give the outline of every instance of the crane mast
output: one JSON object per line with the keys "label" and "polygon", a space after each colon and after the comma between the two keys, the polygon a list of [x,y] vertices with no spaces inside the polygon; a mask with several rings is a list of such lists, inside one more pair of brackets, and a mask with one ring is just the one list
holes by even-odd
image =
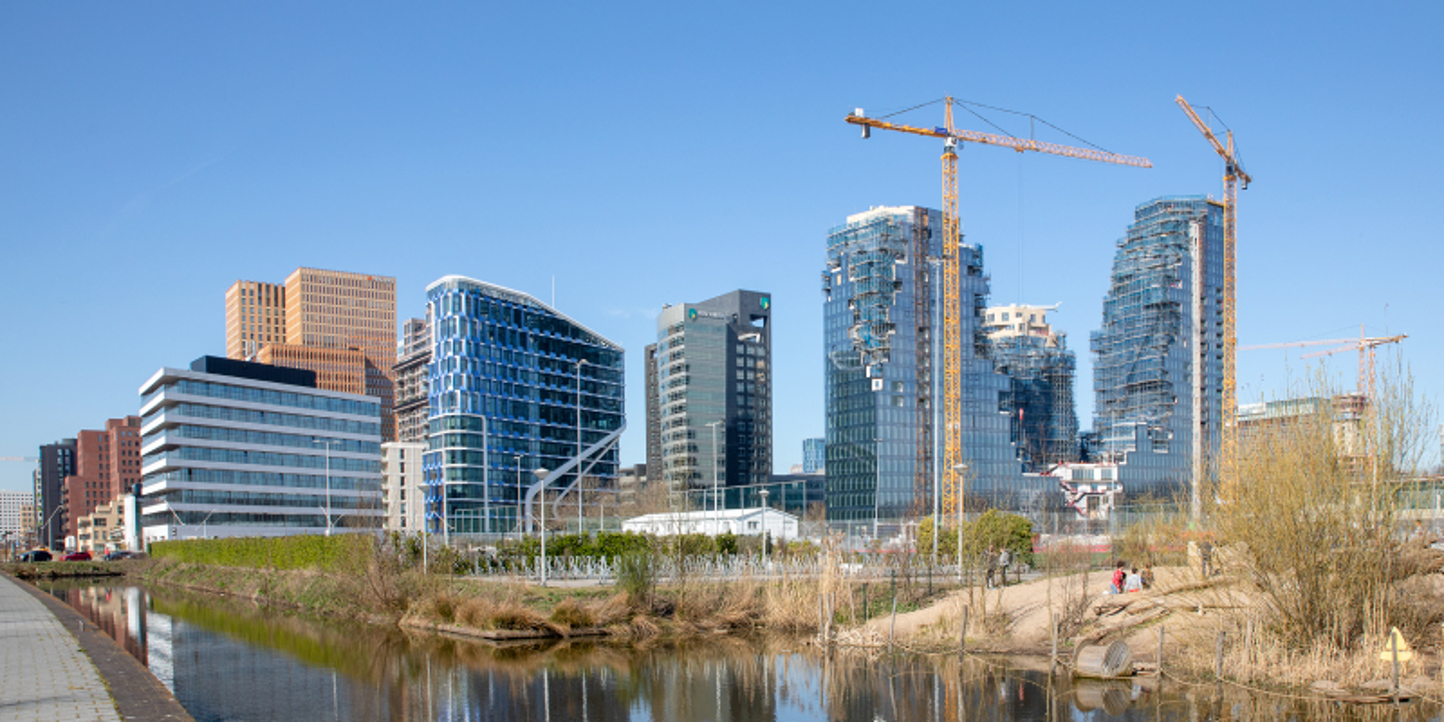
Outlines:
{"label": "crane mast", "polygon": [[[944,126],[929,128],[904,125],[865,117],[860,109],[845,118],[845,122],[863,127],[863,138],[868,138],[873,128],[943,139],[942,169],[943,223],[942,249],[943,283],[943,447],[942,481],[938,490],[945,514],[963,507],[966,492],[965,467],[962,445],[961,386],[962,310],[960,296],[960,223],[956,148],[961,141],[1010,148],[1018,152],[1037,152],[1073,158],[1146,168],[1153,167],[1148,159],[997,134],[955,129],[953,121],[953,98],[946,97]],[[927,457],[921,447],[926,436],[920,427],[918,461],[921,467]],[[926,469],[917,469],[918,489],[925,488]],[[924,378],[923,364],[918,364],[919,386]],[[922,263],[922,256],[915,256],[913,263]],[[918,420],[925,418],[919,411]]]}
{"label": "crane mast", "polygon": [[1236,265],[1236,216],[1238,184],[1241,179],[1245,190],[1252,179],[1244,170],[1236,155],[1232,130],[1226,132],[1226,143],[1221,142],[1182,96],[1178,95],[1175,101],[1225,162],[1223,214],[1224,245],[1223,324],[1223,373],[1220,439],[1220,476],[1226,499],[1235,481],[1238,440],[1237,415]]}

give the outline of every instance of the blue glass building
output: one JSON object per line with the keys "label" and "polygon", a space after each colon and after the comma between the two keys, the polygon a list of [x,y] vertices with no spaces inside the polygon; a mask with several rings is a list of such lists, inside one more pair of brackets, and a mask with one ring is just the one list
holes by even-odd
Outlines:
{"label": "blue glass building", "polygon": [[459,276],[445,276],[427,287],[428,310],[432,323],[432,360],[429,367],[429,441],[423,460],[428,527],[434,533],[441,533],[443,513],[453,534],[511,533],[525,522],[528,494],[537,481],[531,472],[539,467],[550,471],[547,489],[575,494],[574,483],[584,480],[583,504],[593,504],[604,496],[589,493],[598,487],[615,491],[618,472],[617,440],[625,427],[623,348],[527,294]]}
{"label": "blue glass building", "polygon": [[[852,216],[829,232],[823,281],[826,406],[826,466],[828,519],[837,522],[900,522],[930,513],[943,446],[941,437],[930,432],[941,425],[942,370],[941,295],[942,216],[939,211],[917,207],[881,207]],[[986,352],[981,318],[988,292],[980,246],[960,244],[960,260],[962,415],[962,454],[968,465],[967,507],[1013,506],[1024,482],[1009,436],[1009,420],[1000,410],[1000,396],[1008,387],[1007,377],[997,374]]]}
{"label": "blue glass building", "polygon": [[1195,473],[1203,473],[1207,460],[1216,457],[1220,438],[1223,371],[1222,325],[1223,249],[1223,205],[1200,196],[1163,197],[1139,205],[1125,238],[1118,243],[1108,293],[1104,300],[1103,327],[1090,336],[1094,357],[1095,427],[1101,454],[1120,465],[1119,477],[1127,494],[1167,497],[1184,488]]}
{"label": "blue glass building", "polygon": [[803,440],[803,473],[810,474],[822,472],[825,468],[826,452],[826,443],[824,438],[811,438]]}

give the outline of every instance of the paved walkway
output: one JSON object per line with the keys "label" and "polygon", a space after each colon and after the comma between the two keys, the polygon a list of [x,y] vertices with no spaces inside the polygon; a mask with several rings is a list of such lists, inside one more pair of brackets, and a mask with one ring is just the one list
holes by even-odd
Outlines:
{"label": "paved walkway", "polygon": [[95,666],[74,637],[43,604],[17,585],[21,583],[0,575],[0,722],[121,720],[120,716]]}

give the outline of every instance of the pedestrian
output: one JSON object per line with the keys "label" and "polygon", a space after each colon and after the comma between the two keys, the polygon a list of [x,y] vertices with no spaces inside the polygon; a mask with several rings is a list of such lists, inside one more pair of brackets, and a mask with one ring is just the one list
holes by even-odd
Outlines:
{"label": "pedestrian", "polygon": [[1122,592],[1126,576],[1126,572],[1124,570],[1125,562],[1121,560],[1116,562],[1115,569],[1111,578],[1111,584],[1108,594],[1118,594]]}
{"label": "pedestrian", "polygon": [[1146,590],[1151,589],[1155,580],[1154,574],[1151,563],[1146,563],[1141,575],[1142,587]]}
{"label": "pedestrian", "polygon": [[1129,593],[1141,592],[1142,588],[1142,579],[1136,567],[1132,567],[1125,578],[1124,588],[1124,592]]}
{"label": "pedestrian", "polygon": [[1001,572],[1001,586],[1007,587],[1007,575],[1012,562],[1011,552],[1007,547],[1003,547],[999,554],[999,565]]}

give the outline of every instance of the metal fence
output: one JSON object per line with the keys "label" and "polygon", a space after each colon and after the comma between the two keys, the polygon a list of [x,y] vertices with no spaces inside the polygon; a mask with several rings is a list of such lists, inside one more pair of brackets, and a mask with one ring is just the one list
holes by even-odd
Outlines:
{"label": "metal fence", "polygon": [[[819,556],[762,559],[761,555],[694,555],[680,558],[658,555],[650,558],[657,581],[674,582],[684,578],[705,579],[736,579],[748,577],[816,576],[824,573],[825,559]],[[896,573],[919,575],[929,573],[922,556],[901,558],[886,554],[858,554],[839,564],[836,572],[851,579],[885,579]],[[560,581],[594,581],[601,585],[615,582],[620,562],[619,557],[548,557],[545,562],[548,579]],[[476,560],[475,576],[485,578],[518,578],[528,580],[540,580],[542,564],[540,557],[513,559],[492,557],[482,554]],[[932,574],[941,579],[958,575],[958,566],[944,564],[932,568]]]}

